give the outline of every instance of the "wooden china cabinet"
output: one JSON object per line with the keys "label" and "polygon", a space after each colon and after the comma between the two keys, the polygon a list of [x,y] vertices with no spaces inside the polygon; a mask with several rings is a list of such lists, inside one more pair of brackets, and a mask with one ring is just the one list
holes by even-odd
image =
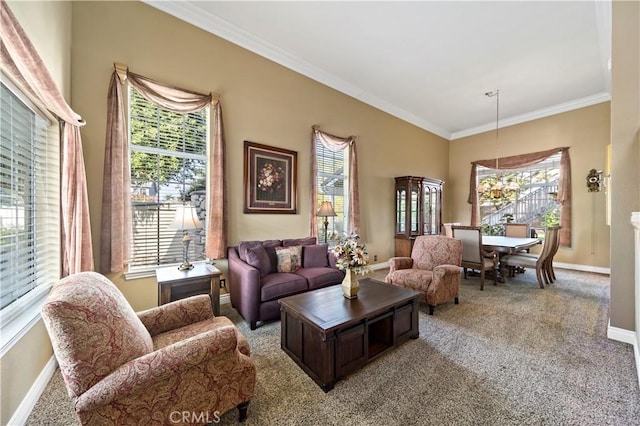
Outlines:
{"label": "wooden china cabinet", "polygon": [[395,178],[395,198],[396,214],[395,237],[395,256],[410,257],[415,238],[420,235],[440,234],[441,221],[443,181],[426,177],[404,176]]}

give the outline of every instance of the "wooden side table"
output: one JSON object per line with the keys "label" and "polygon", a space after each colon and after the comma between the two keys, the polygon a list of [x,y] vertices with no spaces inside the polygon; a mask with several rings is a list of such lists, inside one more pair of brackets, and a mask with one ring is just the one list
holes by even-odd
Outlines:
{"label": "wooden side table", "polygon": [[160,306],[169,302],[200,294],[209,294],[212,300],[214,315],[219,315],[220,311],[220,281],[221,271],[217,269],[214,265],[200,263],[194,265],[193,269],[185,271],[180,271],[176,266],[166,267],[156,269],[156,275],[158,286],[158,305]]}

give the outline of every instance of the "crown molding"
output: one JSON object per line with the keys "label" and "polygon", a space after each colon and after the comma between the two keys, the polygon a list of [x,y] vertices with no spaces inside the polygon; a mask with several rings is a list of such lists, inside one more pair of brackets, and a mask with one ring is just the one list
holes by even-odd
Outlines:
{"label": "crown molding", "polygon": [[[496,126],[493,122],[455,132],[451,132],[427,120],[379,98],[283,50],[257,37],[210,12],[200,8],[197,2],[165,1],[161,0],[142,0],[142,2],[250,51],[325,85],[443,138],[453,140],[493,130]],[[611,99],[608,80],[605,92],[520,115],[500,120],[500,128],[509,126],[605,102]],[[606,46],[607,22],[611,11],[601,5],[597,11],[602,56],[607,56]]]}
{"label": "crown molding", "polygon": [[446,139],[450,139],[451,133],[429,121],[381,99],[345,81],[336,77],[281,49],[239,28],[216,15],[197,7],[197,2],[188,2],[153,0],[142,0],[142,2],[246,49],[345,94],[412,124]]}
{"label": "crown molding", "polygon": [[[530,121],[589,106],[605,102],[610,101],[611,97],[610,93],[601,93],[564,103],[559,104],[527,113],[499,120],[499,128],[502,128]],[[452,133],[450,140],[453,140],[485,132],[495,130],[496,126],[495,122],[491,122],[483,125],[478,126]]]}

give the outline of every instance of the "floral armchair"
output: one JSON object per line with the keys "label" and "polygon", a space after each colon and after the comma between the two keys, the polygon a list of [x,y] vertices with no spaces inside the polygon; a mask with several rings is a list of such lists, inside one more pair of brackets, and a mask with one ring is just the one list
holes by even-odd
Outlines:
{"label": "floral armchair", "polygon": [[420,300],[429,306],[429,314],[433,315],[435,305],[447,302],[454,298],[454,304],[458,304],[459,289],[461,277],[462,242],[446,236],[434,235],[432,236],[418,236],[414,243],[410,257],[394,257],[390,259],[390,271],[385,279],[387,283],[421,292]]}
{"label": "floral armchair", "polygon": [[73,399],[77,416],[82,424],[97,425],[152,424],[195,424],[215,421],[221,414],[238,406],[240,421],[245,418],[249,401],[254,393],[256,373],[247,342],[227,317],[214,317],[209,296],[202,295],[180,300],[136,314],[117,287],[104,276],[93,272],[83,272],[66,277],[54,286],[41,311],[69,394]]}

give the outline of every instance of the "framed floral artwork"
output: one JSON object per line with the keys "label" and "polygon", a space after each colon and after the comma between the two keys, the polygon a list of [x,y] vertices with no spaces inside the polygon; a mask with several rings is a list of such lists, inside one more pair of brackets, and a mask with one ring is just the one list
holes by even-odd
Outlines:
{"label": "framed floral artwork", "polygon": [[260,213],[295,214],[297,197],[297,152],[246,141],[244,141],[244,213]]}

